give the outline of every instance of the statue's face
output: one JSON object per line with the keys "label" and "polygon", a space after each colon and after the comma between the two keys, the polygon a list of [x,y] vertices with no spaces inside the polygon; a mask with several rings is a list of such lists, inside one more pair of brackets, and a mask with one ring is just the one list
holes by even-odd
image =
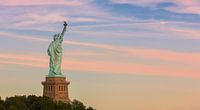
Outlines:
{"label": "statue's face", "polygon": [[57,36],[58,38],[60,35],[60,33],[58,33]]}
{"label": "statue's face", "polygon": [[54,42],[56,40],[57,36],[57,34],[55,34],[53,38],[54,38]]}
{"label": "statue's face", "polygon": [[54,37],[54,41],[57,40],[60,35],[59,33],[57,34],[55,34]]}

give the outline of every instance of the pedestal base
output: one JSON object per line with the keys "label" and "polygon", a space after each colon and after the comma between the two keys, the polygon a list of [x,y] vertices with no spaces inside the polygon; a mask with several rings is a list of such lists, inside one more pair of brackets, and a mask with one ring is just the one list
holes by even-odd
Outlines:
{"label": "pedestal base", "polygon": [[47,76],[45,81],[42,82],[43,88],[43,96],[46,96],[51,98],[55,101],[61,101],[65,103],[69,103],[70,101],[68,94],[68,86],[70,83],[68,80],[67,82],[65,77],[49,77]]}

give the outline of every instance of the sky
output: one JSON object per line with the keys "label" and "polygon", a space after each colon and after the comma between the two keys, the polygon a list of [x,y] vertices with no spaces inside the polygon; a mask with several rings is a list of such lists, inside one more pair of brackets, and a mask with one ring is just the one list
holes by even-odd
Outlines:
{"label": "sky", "polygon": [[28,95],[33,94],[38,95],[42,95],[42,88],[41,81],[43,81],[49,70],[49,58],[46,51],[53,38],[53,35],[62,31],[64,19],[68,22],[68,26],[67,31],[64,37],[63,47],[64,51],[63,56],[62,70],[64,74],[70,82],[69,89],[69,93],[70,99],[77,99],[83,102],[88,106],[92,106],[100,110],[193,110],[199,110],[200,92],[200,6],[200,0],[101,0],[0,0],[0,76],[0,96],[3,98],[16,95]]}

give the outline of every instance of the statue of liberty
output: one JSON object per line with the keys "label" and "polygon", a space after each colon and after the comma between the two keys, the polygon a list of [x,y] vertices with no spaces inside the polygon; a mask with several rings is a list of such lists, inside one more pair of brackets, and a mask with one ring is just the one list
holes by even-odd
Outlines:
{"label": "statue of liberty", "polygon": [[54,77],[59,76],[57,77],[62,77],[61,67],[62,59],[62,46],[63,38],[64,34],[66,31],[67,24],[65,20],[63,26],[64,24],[64,26],[63,30],[61,34],[60,33],[56,34],[53,36],[53,40],[50,44],[48,48],[47,52],[50,57],[50,62],[49,66],[50,70],[49,71],[49,75],[47,76],[52,77]]}

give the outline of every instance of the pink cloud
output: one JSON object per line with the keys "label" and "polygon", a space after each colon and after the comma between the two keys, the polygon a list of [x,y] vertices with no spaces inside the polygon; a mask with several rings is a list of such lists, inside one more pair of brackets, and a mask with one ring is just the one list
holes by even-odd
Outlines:
{"label": "pink cloud", "polygon": [[[128,47],[112,45],[102,44],[87,42],[82,42],[66,40],[65,42],[64,40],[64,44],[69,45],[74,45],[90,47],[103,49],[109,51],[111,51],[117,54],[120,53],[120,55],[136,56],[140,58],[154,59],[162,61],[166,61],[177,62],[192,65],[200,64],[200,53],[194,53],[178,52],[167,50],[156,49],[146,48],[140,48]],[[50,40],[49,39],[45,39],[37,37],[30,37],[24,36],[10,35],[7,33],[0,32],[1,37],[6,37],[4,36],[8,35],[11,37],[15,37],[13,38],[28,40],[35,41],[39,41],[50,42]]]}
{"label": "pink cloud", "polygon": [[18,54],[14,53],[10,54],[11,53],[0,53],[0,59],[2,59],[2,61],[0,61],[0,64],[4,64],[5,65],[3,66],[7,66],[5,64],[9,65],[11,64],[14,65],[21,65],[33,67],[46,68],[47,68],[48,64],[48,57],[39,55],[25,54],[27,55],[22,54]]}
{"label": "pink cloud", "polygon": [[56,29],[51,29],[54,27],[43,26],[49,24],[49,23],[53,23],[62,21],[66,21],[68,19],[65,16],[59,13],[52,12],[47,14],[42,14],[36,13],[32,12],[34,13],[30,13],[20,16],[20,21],[12,23],[12,25],[11,23],[12,27],[20,27],[22,29],[27,28],[25,29],[29,28],[34,29],[52,31]]}
{"label": "pink cloud", "polygon": [[[163,56],[160,58],[167,57],[171,60],[178,60],[186,62],[184,63],[191,61],[189,60],[196,61],[196,66],[183,66],[163,65],[157,65],[139,64],[136,62],[124,62],[113,60],[102,60],[104,59],[92,61],[93,60],[71,60],[73,59],[64,60],[62,66],[64,70],[83,71],[97,72],[110,73],[134,74],[155,75],[176,76],[198,77],[200,76],[199,71],[200,73],[200,69],[197,66],[198,64],[199,66],[199,58],[197,58],[199,55],[198,56],[194,55],[194,57],[181,55],[179,56],[174,56],[174,54],[171,54],[172,56],[169,55],[169,53],[159,53],[155,55],[150,52],[150,54],[149,55],[147,50],[147,55],[156,57]],[[48,68],[48,57],[31,55],[8,54],[9,53],[5,54],[0,54],[0,59],[4,59],[0,62],[0,64],[11,65],[9,64],[16,65],[21,65],[35,67],[44,68]],[[157,56],[155,56],[159,54],[161,55]]]}
{"label": "pink cloud", "polygon": [[75,6],[79,6],[81,3],[76,0],[66,0],[68,1],[64,0],[58,0],[60,1],[54,0],[1,0],[0,3],[2,5],[9,5],[13,6],[18,5],[48,5],[52,4],[53,5],[57,4],[64,5]]}
{"label": "pink cloud", "polygon": [[45,68],[48,67],[43,63],[39,63],[29,62],[25,62],[11,61],[0,61],[1,64],[4,64],[4,66],[9,65],[21,65],[31,67]]}
{"label": "pink cloud", "polygon": [[180,68],[168,66],[154,65],[146,65],[131,63],[112,62],[104,61],[67,61],[62,65],[64,65],[68,68],[66,69],[77,71],[89,71],[108,73],[113,73],[130,74],[135,74],[152,75],[156,75],[173,76],[182,76],[193,77],[200,76],[199,71],[200,73],[200,69],[195,68]]}
{"label": "pink cloud", "polygon": [[[113,27],[118,26],[120,25],[121,27],[135,29],[144,29],[151,30],[150,32],[142,31],[139,32],[135,31],[131,32],[123,30],[117,32],[106,32],[80,31],[71,31],[82,36],[86,35],[87,36],[103,37],[122,38],[134,38],[139,37],[137,38],[143,37],[147,38],[147,37],[151,38],[155,36],[155,39],[156,37],[161,35],[161,37],[167,37],[171,39],[176,38],[180,38],[180,39],[184,38],[191,39],[200,39],[200,31],[197,29],[192,29],[187,27],[187,25],[194,25],[199,26],[199,24],[198,23],[192,24],[193,23],[175,22],[170,22],[160,21],[160,22],[152,20],[150,20],[143,23],[132,23],[128,24],[124,23],[116,24],[106,24],[94,26],[88,26],[83,28],[90,28],[95,27],[93,28],[102,27]],[[73,27],[74,30],[81,30],[81,27]],[[169,35],[170,32],[170,37]]]}
{"label": "pink cloud", "polygon": [[113,51],[117,54],[120,53],[122,55],[136,56],[140,58],[155,59],[163,61],[180,62],[180,63],[189,64],[191,65],[200,64],[200,53],[194,53],[180,52],[176,52],[168,50],[151,49],[149,48],[134,48],[118,46],[107,45],[103,44],[87,43],[79,42],[69,41],[65,41],[65,43],[74,45],[87,46],[98,48],[100,48]]}
{"label": "pink cloud", "polygon": [[189,13],[200,14],[200,7],[199,9],[200,1],[198,0],[183,0],[185,1],[181,0],[171,0],[169,1],[173,2],[177,4],[177,6],[167,8],[171,11],[183,13]]}
{"label": "pink cloud", "polygon": [[69,19],[69,22],[93,22],[102,21],[102,20],[94,18],[84,17],[75,17],[77,18],[73,18]]}
{"label": "pink cloud", "polygon": [[37,62],[35,61],[40,62],[47,62],[47,58],[42,56],[36,55],[38,56],[34,55],[35,56],[31,55],[30,56],[32,57],[27,57],[30,55],[24,55],[12,54],[4,53],[0,53],[0,58],[3,59],[11,59],[23,61],[32,61]]}
{"label": "pink cloud", "polygon": [[[200,37],[200,31],[197,29],[192,29],[185,27],[187,26],[182,26],[187,24],[180,22],[158,22],[160,23],[155,23],[152,25],[153,24],[147,25],[146,25],[147,27],[152,29],[153,30],[158,30],[159,27],[159,32],[163,34],[167,34],[167,36],[169,32],[170,34],[169,38],[170,37],[173,36],[171,37],[181,38],[194,39],[198,39],[199,41]],[[199,25],[197,22],[196,25]],[[193,23],[192,25],[194,25]]]}
{"label": "pink cloud", "polygon": [[0,37],[7,37],[11,38],[20,39],[34,41],[49,42],[47,41],[51,42],[50,41],[49,39],[45,39],[38,36],[32,36],[20,35],[12,33],[4,32],[0,32]]}

